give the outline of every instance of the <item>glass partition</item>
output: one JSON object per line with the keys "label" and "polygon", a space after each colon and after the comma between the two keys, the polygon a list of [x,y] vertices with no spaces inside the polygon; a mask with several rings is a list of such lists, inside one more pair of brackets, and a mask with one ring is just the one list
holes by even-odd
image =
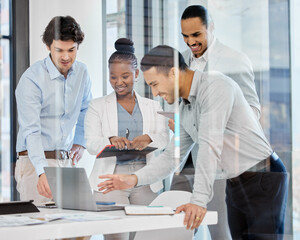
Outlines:
{"label": "glass partition", "polygon": [[[289,187],[285,223],[285,235],[287,239],[296,239],[300,231],[299,189],[297,186],[299,166],[299,150],[298,111],[297,107],[299,100],[298,94],[299,60],[297,56],[299,48],[297,43],[299,33],[295,30],[300,22],[296,15],[300,4],[295,0],[247,0],[142,0],[111,0],[101,2],[105,8],[98,12],[98,8],[92,12],[86,7],[84,12],[91,12],[97,20],[101,12],[103,22],[95,24],[89,28],[91,23],[87,22],[83,25],[87,33],[97,32],[94,43],[99,43],[100,47],[92,53],[104,57],[96,59],[83,43],[80,51],[87,66],[93,66],[93,71],[98,73],[97,77],[91,79],[94,87],[93,91],[98,91],[99,83],[103,84],[104,94],[109,94],[114,91],[110,83],[108,71],[108,59],[115,50],[114,43],[119,38],[127,37],[133,41],[139,69],[142,57],[152,48],[161,44],[169,45],[177,49],[182,53],[189,49],[184,40],[180,19],[184,9],[190,5],[201,4],[208,9],[213,25],[210,45],[217,42],[243,55],[247,62],[246,66],[253,70],[254,84],[260,105],[260,123],[267,139],[284,163],[289,175]],[[10,179],[10,144],[15,144],[10,141],[10,84],[9,27],[8,0],[1,0],[1,43],[0,54],[1,74],[0,111],[1,131],[0,153],[1,160],[0,171],[1,177],[0,200],[9,199]],[[170,105],[160,97],[154,97],[149,86],[145,83],[142,71],[134,83],[134,88],[139,95],[159,102],[164,111],[179,111],[174,105]],[[58,8],[60,1],[56,1],[54,15],[61,14],[72,14],[72,8],[76,9],[76,15],[83,23],[86,19],[78,10],[84,1],[76,0],[70,5],[71,13]],[[128,138],[130,121],[126,121],[127,126],[123,125],[123,137]],[[189,160],[187,168],[192,168],[194,156],[186,156]],[[171,178],[165,183],[163,191],[170,189]],[[206,71],[215,70],[212,65],[208,65]],[[93,168],[94,161],[84,161]],[[40,40],[37,36],[41,36],[40,32],[35,34],[35,39]],[[101,66],[99,71],[95,66],[95,62]],[[167,128],[168,133],[172,137],[172,132]],[[44,24],[50,19],[43,19]],[[233,67],[228,59],[228,66]],[[118,111],[124,110],[119,105]],[[176,99],[175,105],[181,101]],[[33,53],[35,46],[31,46]],[[87,41],[90,35],[86,34]],[[167,126],[168,119],[164,121]],[[106,139],[107,144],[112,143]],[[132,128],[138,128],[137,124]],[[37,15],[35,19],[41,16]],[[101,35],[104,30],[105,34]]]}
{"label": "glass partition", "polygon": [[11,180],[10,151],[11,144],[10,137],[10,119],[11,121],[10,106],[11,97],[10,90],[10,45],[9,34],[10,30],[9,15],[9,0],[0,0],[0,25],[1,29],[0,48],[0,138],[0,201],[10,201],[11,185]]}

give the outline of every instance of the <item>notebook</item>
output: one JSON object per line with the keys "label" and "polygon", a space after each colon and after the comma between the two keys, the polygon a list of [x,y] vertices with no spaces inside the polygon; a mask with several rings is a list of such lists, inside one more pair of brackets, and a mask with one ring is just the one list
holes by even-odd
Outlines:
{"label": "notebook", "polygon": [[115,204],[111,205],[102,204],[98,205],[93,196],[92,192],[86,172],[84,168],[77,168],[55,167],[44,167],[45,172],[52,194],[57,207],[65,209],[81,210],[92,211],[103,211],[120,210],[124,210],[124,205]]}
{"label": "notebook", "polygon": [[129,207],[129,205],[125,207],[125,213],[128,215],[174,215],[175,213],[175,212],[171,207],[167,206],[142,206],[134,205],[136,206],[130,205]]}
{"label": "notebook", "polygon": [[106,145],[103,150],[99,152],[97,156],[95,157],[97,158],[114,157],[126,155],[130,155],[131,157],[138,156],[145,156],[149,153],[157,149],[158,148],[150,147],[146,147],[145,149],[141,150],[136,150],[132,149],[128,150],[127,149],[122,150],[116,149],[114,145]]}

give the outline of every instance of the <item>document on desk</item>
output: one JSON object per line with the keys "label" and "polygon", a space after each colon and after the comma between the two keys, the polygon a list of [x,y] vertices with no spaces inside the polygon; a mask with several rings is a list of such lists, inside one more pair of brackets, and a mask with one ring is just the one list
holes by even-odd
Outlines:
{"label": "document on desk", "polygon": [[115,157],[119,156],[120,157],[125,155],[129,155],[133,157],[136,156],[145,156],[149,153],[157,149],[158,148],[151,147],[147,147],[144,149],[143,150],[127,149],[122,150],[116,149],[114,145],[108,145],[106,146],[105,146],[103,150],[102,150],[97,154],[96,158]]}
{"label": "document on desk", "polygon": [[112,216],[101,214],[87,212],[85,213],[65,213],[49,214],[45,215],[45,218],[50,220],[51,219],[55,219],[59,218],[71,221],[81,222],[82,221],[96,221],[109,220],[121,218],[118,216]]}
{"label": "document on desk", "polygon": [[128,215],[171,215],[175,214],[175,212],[171,207],[165,206],[125,206],[125,213]]}
{"label": "document on desk", "polygon": [[31,218],[32,217],[22,216],[11,216],[5,215],[7,216],[0,216],[0,227],[10,227],[28,225],[33,225],[47,223],[45,222],[48,222],[43,219]]}

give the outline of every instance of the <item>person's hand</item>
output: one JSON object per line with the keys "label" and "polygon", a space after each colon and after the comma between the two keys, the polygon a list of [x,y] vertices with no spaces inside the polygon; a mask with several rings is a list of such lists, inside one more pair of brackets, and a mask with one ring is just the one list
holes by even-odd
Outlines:
{"label": "person's hand", "polygon": [[131,144],[129,149],[142,150],[148,146],[152,141],[150,137],[146,134],[143,135],[135,137],[132,141],[130,141]]}
{"label": "person's hand", "polygon": [[169,119],[168,121],[168,125],[171,131],[172,130],[174,133],[175,121],[173,119]]}
{"label": "person's hand", "polygon": [[37,189],[39,194],[47,198],[52,199],[52,194],[46,177],[45,173],[44,173],[40,175],[38,180]]}
{"label": "person's hand", "polygon": [[116,149],[122,150],[126,148],[130,148],[130,141],[126,138],[125,137],[113,136],[114,137],[110,137],[109,139],[112,145],[113,145],[117,148]]}
{"label": "person's hand", "polygon": [[192,230],[199,227],[207,211],[207,209],[202,207],[195,204],[189,203],[190,204],[185,204],[178,207],[177,206],[176,213],[179,213],[183,211],[185,212],[184,225],[186,225],[186,229],[190,229]]}
{"label": "person's hand", "polygon": [[123,174],[116,175],[111,174],[105,175],[99,176],[100,179],[109,179],[97,185],[99,188],[98,190],[103,192],[105,194],[112,191],[116,190],[120,190],[134,188],[136,185],[138,180],[136,175],[132,174],[133,175]]}
{"label": "person's hand", "polygon": [[73,145],[69,153],[70,159],[72,159],[72,165],[76,165],[81,158],[82,158],[84,151],[85,148],[82,146],[77,144],[73,144]]}

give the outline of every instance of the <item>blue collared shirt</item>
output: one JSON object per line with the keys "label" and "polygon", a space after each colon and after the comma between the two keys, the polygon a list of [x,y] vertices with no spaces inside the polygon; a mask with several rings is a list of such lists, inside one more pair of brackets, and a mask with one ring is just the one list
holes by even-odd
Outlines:
{"label": "blue collared shirt", "polygon": [[44,155],[44,151],[61,150],[69,151],[74,143],[85,147],[84,132],[84,118],[90,101],[92,97],[91,92],[91,84],[88,72],[86,66],[82,63],[75,61],[70,69],[66,78],[60,73],[49,56],[43,60],[37,62],[27,69],[21,77],[15,92],[16,96],[18,115],[19,129],[16,149],[18,153],[27,149],[29,158],[33,164],[38,175],[44,173],[43,167],[48,165]]}
{"label": "blue collared shirt", "polygon": [[[136,99],[136,101],[132,114],[128,113],[119,103],[117,103],[118,121],[118,136],[126,137],[126,129],[130,130],[129,131],[129,135],[128,139],[131,141],[136,137],[143,135],[143,117],[138,103]],[[144,162],[146,162],[146,157],[144,156],[137,156],[134,154],[125,154],[127,155],[119,156],[117,158],[117,164],[122,165],[128,164],[135,161]]]}

